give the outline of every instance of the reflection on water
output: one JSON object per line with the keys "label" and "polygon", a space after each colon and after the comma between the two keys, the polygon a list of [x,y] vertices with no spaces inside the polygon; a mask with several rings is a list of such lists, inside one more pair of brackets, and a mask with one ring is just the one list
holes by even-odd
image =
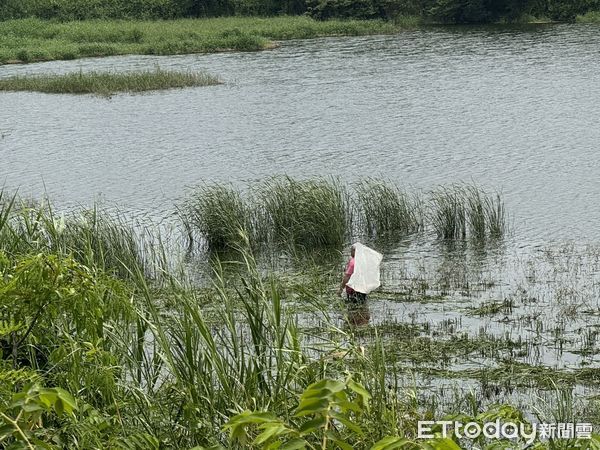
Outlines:
{"label": "reflection on water", "polygon": [[363,302],[347,302],[347,319],[349,324],[356,327],[368,325],[370,320],[370,312],[368,302],[368,300]]}

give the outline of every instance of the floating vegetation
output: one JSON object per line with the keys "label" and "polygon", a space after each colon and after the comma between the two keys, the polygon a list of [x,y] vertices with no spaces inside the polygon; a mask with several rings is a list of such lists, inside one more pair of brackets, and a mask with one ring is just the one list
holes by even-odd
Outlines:
{"label": "floating vegetation", "polygon": [[203,73],[170,71],[158,68],[151,71],[146,71],[125,73],[93,72],[86,73],[80,72],[61,75],[45,75],[15,76],[8,78],[0,79],[0,91],[35,91],[56,94],[93,94],[101,96],[110,96],[117,93],[136,93],[148,91],[189,87],[207,86],[221,84],[217,77]]}
{"label": "floating vegetation", "polygon": [[513,303],[512,299],[508,298],[501,301],[486,301],[482,303],[482,304],[467,311],[467,315],[487,316],[491,316],[499,313],[512,314]]}

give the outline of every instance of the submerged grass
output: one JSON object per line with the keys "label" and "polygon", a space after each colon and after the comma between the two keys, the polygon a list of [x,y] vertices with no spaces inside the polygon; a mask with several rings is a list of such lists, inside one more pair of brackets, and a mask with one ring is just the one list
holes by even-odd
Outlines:
{"label": "submerged grass", "polygon": [[0,91],[33,91],[58,94],[94,94],[102,96],[108,96],[121,92],[132,93],[155,90],[214,85],[221,83],[218,78],[204,73],[182,72],[158,69],[146,71],[126,73],[92,72],[86,73],[80,72],[61,75],[48,75],[16,76],[0,80]]}
{"label": "submerged grass", "polygon": [[245,17],[229,17],[159,21],[93,20],[60,23],[35,19],[12,20],[0,22],[0,63],[25,63],[37,61],[59,60],[127,54],[164,55],[229,51],[254,51],[272,48],[275,40],[311,38],[324,36],[382,34],[397,32],[402,27],[385,21],[338,20],[318,21],[305,17],[292,17],[282,16],[269,18]]}

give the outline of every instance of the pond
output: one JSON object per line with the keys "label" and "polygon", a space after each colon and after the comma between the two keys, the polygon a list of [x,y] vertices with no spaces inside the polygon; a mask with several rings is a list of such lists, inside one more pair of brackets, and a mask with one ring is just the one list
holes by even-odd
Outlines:
{"label": "pond", "polygon": [[174,202],[184,194],[184,187],[208,180],[241,183],[283,173],[299,176],[336,175],[351,181],[365,176],[386,177],[403,185],[429,189],[441,183],[471,181],[503,192],[521,244],[552,239],[596,240],[600,208],[593,206],[600,193],[597,151],[600,140],[600,34],[596,25],[535,25],[522,27],[440,28],[409,31],[396,35],[283,42],[279,48],[266,52],[162,57],[130,56],[0,67],[0,77],[28,73],[100,70],[129,70],[155,67],[208,71],[223,78],[225,85],[138,95],[118,95],[109,100],[85,96],[62,96],[31,93],[9,93],[0,95],[0,183],[38,195],[45,192],[61,204],[87,204],[99,196],[135,214],[160,217],[172,211]]}
{"label": "pond", "polygon": [[[168,222],[187,187],[205,181],[229,182],[243,187],[277,173],[295,176],[334,175],[350,183],[365,177],[381,177],[411,189],[427,191],[441,184],[468,182],[503,193],[513,233],[494,252],[463,245],[450,249],[421,236],[384,248],[383,291],[371,298],[369,322],[386,327],[393,343],[407,326],[415,326],[424,338],[452,340],[444,360],[421,364],[416,350],[408,345],[397,358],[425,374],[421,382],[427,384],[432,369],[443,371],[434,386],[456,383],[466,386],[485,375],[493,381],[477,384],[483,393],[494,380],[514,398],[527,404],[530,390],[513,391],[511,383],[538,365],[546,368],[551,378],[561,369],[586,379],[585,368],[599,368],[598,335],[600,268],[599,228],[600,164],[597,155],[600,136],[600,36],[597,26],[583,24],[430,28],[404,32],[391,36],[346,37],[284,42],[269,52],[159,57],[131,56],[0,67],[0,78],[17,74],[98,70],[124,71],[151,67],[207,71],[222,78],[224,85],[110,98],[13,93],[0,94],[0,183],[37,197],[45,193],[62,209],[102,199],[136,219]],[[498,376],[508,359],[523,371],[506,378]],[[591,390],[576,384],[576,395],[598,394],[597,385]]]}

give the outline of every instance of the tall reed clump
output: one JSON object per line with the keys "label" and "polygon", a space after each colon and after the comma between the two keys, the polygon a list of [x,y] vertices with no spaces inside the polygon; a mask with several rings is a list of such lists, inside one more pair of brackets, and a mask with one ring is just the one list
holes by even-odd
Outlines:
{"label": "tall reed clump", "polygon": [[148,250],[141,237],[133,227],[120,218],[111,216],[95,206],[90,210],[78,211],[57,217],[50,202],[26,202],[15,195],[8,197],[6,193],[0,192],[0,249],[10,254],[25,254],[42,251],[66,256],[71,255],[77,261],[91,268],[96,268],[123,278],[129,277],[132,267],[139,267],[146,275],[150,275],[152,263]]}
{"label": "tall reed clump", "polygon": [[489,236],[493,238],[500,238],[504,236],[508,229],[507,220],[504,202],[500,194],[496,193],[492,195],[485,197],[485,212]]}
{"label": "tall reed clump", "polygon": [[[152,323],[153,341],[157,343],[157,351],[166,365],[163,371],[169,378],[170,402],[180,405],[171,411],[172,419],[180,428],[171,431],[174,443],[213,444],[219,441],[219,431],[226,420],[227,411],[241,411],[255,407],[287,412],[290,403],[294,401],[298,387],[315,381],[319,375],[310,365],[301,345],[302,340],[297,316],[284,305],[284,292],[274,277],[264,278],[259,272],[250,248],[248,236],[240,229],[241,240],[236,250],[242,257],[244,270],[240,284],[234,287],[224,278],[222,265],[216,262],[212,301],[217,307],[207,309],[196,297],[194,290],[181,288],[179,280],[173,280],[174,290],[180,292],[174,311],[161,311],[157,306],[150,288],[141,277],[139,283],[147,300],[148,321]],[[186,414],[178,414],[182,409]]]}
{"label": "tall reed clump", "polygon": [[432,204],[430,214],[431,225],[440,239],[464,239],[468,236],[475,240],[481,241],[487,238],[501,238],[506,232],[506,219],[504,203],[499,193],[492,195],[473,185],[454,185],[447,187],[442,187],[432,193],[431,200]]}
{"label": "tall reed clump", "polygon": [[117,275],[123,278],[128,278],[133,267],[138,267],[149,277],[152,263],[148,260],[148,252],[140,235],[132,227],[119,217],[112,217],[95,207],[90,210],[80,211],[66,219],[62,218],[57,220],[54,216],[50,217],[47,228],[50,250],[65,254],[72,253],[75,259],[90,267],[95,267],[103,271]]}
{"label": "tall reed clump", "polygon": [[422,220],[419,201],[417,197],[409,195],[401,190],[395,185],[374,179],[369,179],[361,182],[356,186],[358,201],[359,215],[362,231],[372,237],[380,237],[407,234],[418,231],[422,228]]}
{"label": "tall reed clump", "polygon": [[278,244],[289,244],[296,248],[322,248],[326,247],[339,248],[344,244],[348,236],[351,223],[351,216],[347,191],[343,185],[336,179],[323,179],[319,178],[303,180],[295,180],[289,177],[271,178],[258,188],[259,197],[262,201],[266,217],[267,225],[271,232],[271,238]]}
{"label": "tall reed clump", "polygon": [[463,190],[457,186],[443,187],[432,193],[431,199],[432,203],[431,214],[430,220],[435,231],[439,238],[444,239],[462,239],[466,238],[466,207],[464,201]]}
{"label": "tall reed clump", "polygon": [[240,229],[251,236],[253,227],[250,210],[239,191],[229,185],[207,184],[196,188],[180,208],[180,216],[187,230],[191,244],[196,236],[203,240],[209,249],[218,251],[236,249],[241,241]]}

